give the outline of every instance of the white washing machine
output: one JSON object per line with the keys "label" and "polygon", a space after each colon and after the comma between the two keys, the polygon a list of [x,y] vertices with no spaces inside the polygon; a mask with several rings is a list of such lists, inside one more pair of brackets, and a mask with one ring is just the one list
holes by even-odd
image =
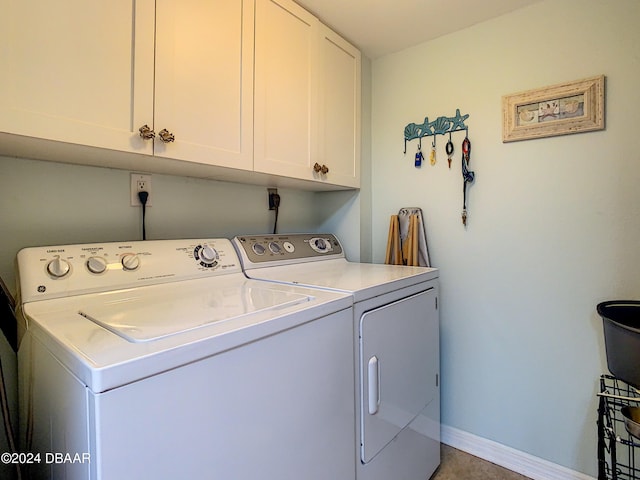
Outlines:
{"label": "white washing machine", "polygon": [[356,381],[356,425],[357,439],[355,451],[358,480],[425,480],[433,474],[440,462],[439,329],[438,298],[438,270],[433,268],[381,265],[350,262],[346,260],[341,244],[333,234],[296,234],[292,235],[251,235],[235,237],[233,241],[240,255],[245,273],[250,278],[281,284],[310,287],[322,291],[345,292],[353,297],[354,358]]}
{"label": "white washing machine", "polygon": [[205,478],[214,480],[249,479],[350,479],[356,474],[351,449],[355,439],[354,372],[343,366],[353,361],[351,296],[247,279],[229,239],[208,239],[89,244],[21,249],[17,256],[22,337],[19,352],[21,451],[25,452],[23,478],[96,480]]}

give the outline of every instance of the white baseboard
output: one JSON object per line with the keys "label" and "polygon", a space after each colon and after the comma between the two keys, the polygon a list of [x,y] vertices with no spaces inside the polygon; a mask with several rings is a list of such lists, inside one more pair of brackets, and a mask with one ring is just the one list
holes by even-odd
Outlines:
{"label": "white baseboard", "polygon": [[523,452],[501,444],[449,426],[441,425],[441,441],[445,444],[483,459],[535,480],[595,480],[595,478]]}

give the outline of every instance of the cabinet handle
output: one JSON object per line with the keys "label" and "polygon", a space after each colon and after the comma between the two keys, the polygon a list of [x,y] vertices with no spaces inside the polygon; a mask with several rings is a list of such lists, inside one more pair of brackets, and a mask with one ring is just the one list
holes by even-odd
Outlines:
{"label": "cabinet handle", "polygon": [[320,173],[325,174],[329,172],[329,168],[325,165],[320,165],[320,164],[316,162],[313,167],[313,168],[316,173]]}
{"label": "cabinet handle", "polygon": [[175,139],[174,135],[167,130],[163,128],[159,133],[160,138],[162,142],[167,143],[173,142],[176,140]]}
{"label": "cabinet handle", "polygon": [[146,140],[155,138],[155,132],[146,124],[139,128],[139,136]]}

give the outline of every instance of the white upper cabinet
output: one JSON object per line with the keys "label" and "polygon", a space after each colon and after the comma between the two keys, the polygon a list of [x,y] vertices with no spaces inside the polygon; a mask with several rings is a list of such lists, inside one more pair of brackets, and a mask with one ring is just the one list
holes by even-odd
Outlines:
{"label": "white upper cabinet", "polygon": [[360,138],[361,127],[360,123],[361,101],[361,52],[325,26],[321,24],[320,33],[320,61],[318,113],[319,122],[318,141],[318,163],[328,169],[325,177],[330,183],[354,187],[360,187]]}
{"label": "white upper cabinet", "polygon": [[[253,29],[253,1],[223,0],[210,1],[194,0],[111,0],[107,2],[20,0],[0,0],[3,11],[0,21],[0,61],[7,67],[0,79],[0,131],[46,139],[242,169],[252,169]],[[142,140],[138,129],[146,124],[155,134],[155,139]],[[163,143],[160,132],[164,129],[174,136],[175,142]]]}
{"label": "white upper cabinet", "polygon": [[[76,0],[0,0],[0,154],[5,154],[144,171],[215,178],[241,182],[318,189],[359,188],[360,98],[360,52],[291,0],[120,0],[98,1]],[[141,138],[139,129],[148,126],[148,139]]]}
{"label": "white upper cabinet", "polygon": [[255,92],[255,122],[254,167],[256,171],[349,187],[360,187],[360,52],[291,0],[257,0],[256,11]]}
{"label": "white upper cabinet", "polygon": [[33,137],[112,149],[151,153],[151,146],[132,134],[139,124],[151,122],[153,111],[154,0],[114,0],[99,2],[80,0],[51,1],[35,0],[0,0],[0,62],[2,69],[0,76],[0,131]]}
{"label": "white upper cabinet", "polygon": [[[229,0],[156,0],[155,108],[153,123],[156,136],[154,155],[206,164],[251,170],[253,166],[252,150],[253,140],[253,1]],[[159,136],[163,129],[175,136],[175,142],[164,143]]]}
{"label": "white upper cabinet", "polygon": [[312,167],[315,163],[317,120],[317,65],[316,58],[319,22],[315,17],[290,0],[256,0],[255,95],[254,169],[261,172],[312,180]]}

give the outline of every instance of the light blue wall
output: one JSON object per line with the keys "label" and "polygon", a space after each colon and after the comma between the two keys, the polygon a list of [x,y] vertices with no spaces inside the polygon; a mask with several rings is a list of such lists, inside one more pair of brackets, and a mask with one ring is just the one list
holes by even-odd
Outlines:
{"label": "light blue wall", "polygon": [[[2,246],[0,250],[0,274],[9,288],[14,289],[14,261],[17,251],[23,247],[37,245],[96,242],[141,239],[141,208],[130,207],[130,179],[128,171],[4,157],[0,157],[0,218],[2,222]],[[153,174],[152,179],[153,206],[147,209],[147,235],[149,239],[216,237],[229,237],[244,233],[270,233],[273,228],[274,212],[268,210],[266,187],[255,186],[184,177]],[[281,199],[278,226],[278,232],[295,232],[316,231],[322,222],[317,193],[278,188]],[[342,208],[340,199],[333,200],[332,194],[324,194],[333,204],[334,208]]]}
{"label": "light blue wall", "polygon": [[[606,369],[601,323],[594,308],[603,299],[640,297],[640,150],[636,142],[640,92],[640,3],[636,0],[547,0],[514,13],[373,61],[372,125],[373,261],[383,261],[389,216],[403,206],[420,206],[424,211],[433,264],[441,269],[442,423],[581,472],[596,475],[596,394],[598,376]],[[502,95],[601,74],[607,75],[605,131],[502,144]],[[454,134],[455,154],[451,171],[446,167],[445,140],[438,138],[438,164],[417,170],[413,165],[416,141],[412,142],[403,156],[403,129],[408,123],[454,115],[456,108],[471,116],[467,122],[472,143],[471,167],[477,177],[468,194],[469,219],[467,229],[461,225],[462,191],[460,148],[464,134]]]}

